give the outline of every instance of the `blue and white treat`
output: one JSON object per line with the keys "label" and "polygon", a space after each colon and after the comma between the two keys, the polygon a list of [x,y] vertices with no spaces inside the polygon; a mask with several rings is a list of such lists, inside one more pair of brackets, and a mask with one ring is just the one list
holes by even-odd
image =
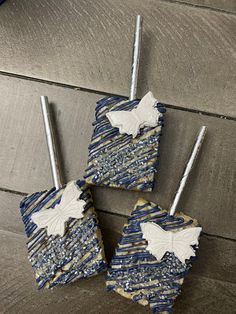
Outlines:
{"label": "blue and white treat", "polygon": [[88,165],[84,177],[87,183],[95,185],[100,185],[125,189],[135,190],[150,191],[153,189],[154,179],[154,174],[157,168],[161,131],[163,124],[163,114],[165,110],[164,106],[155,99],[150,91],[140,100],[135,100],[129,101],[122,97],[116,96],[105,97],[97,102],[96,107],[96,120],[93,125],[94,129],[89,150]]}
{"label": "blue and white treat", "polygon": [[124,226],[123,233],[108,271],[107,280],[107,289],[115,291],[123,296],[143,305],[149,305],[153,313],[167,313],[172,312],[172,308],[175,300],[181,291],[181,286],[187,273],[191,267],[191,262],[195,254],[197,248],[199,235],[201,231],[197,221],[181,213],[176,213],[175,216],[170,216],[166,210],[162,210],[158,205],[139,199],[131,215],[128,220],[128,224]]}
{"label": "blue and white treat", "polygon": [[73,282],[78,279],[93,276],[106,270],[106,263],[101,235],[90,192],[84,181],[77,180],[77,182],[73,181],[67,184],[64,188],[57,190],[54,188],[48,191],[41,192],[37,192],[24,198],[20,205],[20,211],[28,239],[27,243],[29,259],[35,272],[36,280],[39,289],[44,288],[51,288],[57,285],[62,285]]}

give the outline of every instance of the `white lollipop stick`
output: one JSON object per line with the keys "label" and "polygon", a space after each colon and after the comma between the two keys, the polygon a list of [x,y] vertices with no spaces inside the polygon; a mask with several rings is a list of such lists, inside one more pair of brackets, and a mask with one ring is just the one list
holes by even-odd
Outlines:
{"label": "white lollipop stick", "polygon": [[48,97],[46,96],[41,96],[40,101],[41,99],[41,105],[43,116],[45,131],[47,142],[48,149],[50,160],[52,175],[54,186],[58,189],[62,187],[62,179],[60,166],[59,162],[58,151],[56,146],[55,133],[53,127],[52,121],[49,108]]}
{"label": "white lollipop stick", "polygon": [[142,18],[139,14],[136,18],[135,32],[134,35],[133,52],[132,61],[131,78],[130,93],[129,100],[133,100],[136,99],[137,89],[138,74],[140,57],[141,43],[142,23]]}
{"label": "white lollipop stick", "polygon": [[197,137],[196,141],[194,145],[189,159],[184,170],[184,172],[181,180],[180,181],[179,186],[177,190],[173,201],[169,211],[170,215],[172,216],[174,215],[180,199],[190,173],[193,168],[194,163],[196,160],[202,144],[206,133],[206,126],[202,126]]}

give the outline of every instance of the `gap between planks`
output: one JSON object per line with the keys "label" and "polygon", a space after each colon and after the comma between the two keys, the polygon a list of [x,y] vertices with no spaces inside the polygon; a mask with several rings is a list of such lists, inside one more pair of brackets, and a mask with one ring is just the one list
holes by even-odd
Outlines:
{"label": "gap between planks", "polygon": [[[126,219],[130,216],[123,214],[122,214],[115,212],[110,211],[97,208],[96,209],[97,211],[102,213],[107,214],[114,216],[120,217]],[[15,195],[19,195],[23,197],[28,195],[30,193],[28,193],[17,191],[12,190],[3,188],[0,187],[0,191]],[[202,234],[208,237],[210,237],[216,239],[221,239],[229,241],[236,242],[236,240],[231,238],[226,237],[202,232]]]}
{"label": "gap between planks", "polygon": [[179,5],[192,7],[198,9],[208,10],[211,11],[218,12],[231,15],[236,15],[236,13],[232,11],[228,11],[228,10],[215,7],[212,7],[208,5],[198,4],[191,3],[189,2],[174,0],[160,0],[161,2],[166,3],[170,3]]}
{"label": "gap between planks", "polygon": [[[0,71],[0,76],[3,76],[15,78],[28,81],[37,82],[43,84],[65,88],[79,91],[84,92],[100,95],[109,96],[116,96],[123,97],[127,99],[129,98],[127,96],[110,93],[103,91],[95,90],[77,86],[48,80],[46,80],[34,77],[26,76],[15,73]],[[186,112],[189,112],[202,115],[210,116],[216,118],[234,121],[236,121],[236,118],[226,115],[221,115],[216,113],[204,111],[193,109],[183,107],[179,107],[171,104],[162,103],[168,108]]]}

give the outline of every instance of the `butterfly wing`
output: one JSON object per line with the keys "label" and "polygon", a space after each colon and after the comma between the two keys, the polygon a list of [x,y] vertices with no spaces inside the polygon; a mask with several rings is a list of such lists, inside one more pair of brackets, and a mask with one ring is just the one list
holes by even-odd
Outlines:
{"label": "butterfly wing", "polygon": [[200,227],[195,227],[191,228],[187,228],[177,233],[175,237],[175,241],[180,240],[185,243],[191,245],[198,245],[199,241],[199,237],[202,230],[202,228]]}
{"label": "butterfly wing", "polygon": [[48,224],[47,231],[48,235],[58,235],[63,236],[65,232],[65,220],[60,215],[56,215],[52,221]]}
{"label": "butterfly wing", "polygon": [[131,111],[112,111],[106,114],[107,117],[113,127],[117,127],[121,135],[125,133],[131,135],[135,138],[138,134],[140,129],[145,126],[154,127],[157,125],[159,118],[162,114],[154,107],[157,101],[151,92],[148,92],[141,100],[136,108]]}
{"label": "butterfly wing", "polygon": [[41,210],[40,212],[34,213],[31,216],[32,221],[38,226],[38,227],[43,228],[47,227],[48,223],[49,223],[54,219],[56,210],[54,209],[47,209],[45,210]]}
{"label": "butterfly wing", "polygon": [[148,106],[152,107],[157,103],[157,99],[155,99],[151,91],[149,91],[140,101],[137,108],[140,110],[146,110]]}
{"label": "butterfly wing", "polygon": [[80,199],[79,198],[82,193],[82,192],[77,186],[75,182],[76,181],[70,181],[66,186],[63,192],[60,203],[60,206],[64,207],[68,205],[76,199]]}
{"label": "butterfly wing", "polygon": [[163,259],[162,258],[169,249],[169,236],[168,232],[164,230],[158,225],[154,223],[150,222],[145,222],[147,223],[142,223],[140,224],[143,235],[143,239],[144,237],[148,243],[147,250],[159,260]]}
{"label": "butterfly wing", "polygon": [[70,217],[79,219],[83,217],[83,213],[86,202],[83,200],[79,200],[79,198],[82,193],[82,191],[78,189],[74,181],[68,183],[63,192],[60,203],[55,206],[55,208],[46,209],[32,215],[31,217],[34,223],[40,228],[47,228],[48,235],[57,235],[63,236],[65,231],[65,223]]}
{"label": "butterfly wing", "polygon": [[50,235],[55,235],[59,234],[59,235],[63,236],[65,227],[64,222],[57,209],[53,208],[55,209],[46,209],[36,213],[33,213],[31,217],[32,221],[40,228],[47,228],[47,234]]}
{"label": "butterfly wing", "polygon": [[62,195],[61,201],[59,205],[58,206],[59,211],[60,210],[61,214],[64,219],[64,221],[66,221],[70,218],[75,218],[79,219],[83,217],[83,213],[86,203],[84,200],[80,200],[79,198],[82,193],[82,191],[77,187],[75,182],[73,181],[69,183],[68,183]]}
{"label": "butterfly wing", "polygon": [[202,229],[201,227],[196,227],[192,228],[188,228],[178,232],[173,233],[173,251],[176,256],[183,263],[185,263],[185,260],[190,258],[191,256],[195,256],[195,251],[192,246],[193,245],[198,245],[199,241],[199,237]]}
{"label": "butterfly wing", "polygon": [[84,214],[83,215],[84,208],[86,204],[87,203],[83,200],[73,200],[72,202],[63,209],[63,216],[65,221],[66,221],[70,218],[74,218],[79,219],[83,218]]}
{"label": "butterfly wing", "polygon": [[156,105],[157,101],[154,97],[152,93],[153,92],[148,92],[141,100],[137,108],[133,110],[136,110],[136,113],[141,121],[141,127],[147,126],[151,127],[155,127],[157,125],[159,118],[161,115],[161,114],[155,107],[155,103]]}
{"label": "butterfly wing", "polygon": [[139,122],[133,114],[132,111],[112,111],[106,114],[106,115],[109,121],[113,127],[117,127],[119,129],[119,133],[121,134],[125,134],[132,135],[134,139],[135,136],[136,137],[139,131]]}

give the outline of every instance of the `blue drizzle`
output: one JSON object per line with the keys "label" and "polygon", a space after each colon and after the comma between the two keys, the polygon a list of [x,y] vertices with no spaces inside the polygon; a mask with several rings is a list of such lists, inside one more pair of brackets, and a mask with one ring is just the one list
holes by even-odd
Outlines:
{"label": "blue drizzle", "polygon": [[[40,229],[35,225],[31,219],[31,214],[46,208],[54,208],[61,200],[61,195],[58,195],[59,190],[52,189],[44,192],[37,192],[24,198],[20,205],[20,211],[28,239],[27,243],[29,255],[29,259],[37,275],[36,281],[40,289],[46,286],[51,288],[59,284],[67,284],[79,278],[84,278],[92,276],[98,273],[103,272],[106,268],[106,262],[103,257],[103,248],[97,236],[98,226],[97,218],[94,212],[91,194],[85,182],[85,181],[78,180],[76,184],[82,191],[80,198],[86,202],[84,213],[85,217],[80,220],[70,218],[67,223],[65,235],[63,237],[55,236],[47,236],[45,229]],[[62,271],[60,276],[56,277],[58,269]],[[83,260],[84,254],[89,254],[87,258]]]}
{"label": "blue drizzle", "polygon": [[[130,297],[134,302],[143,301],[147,301],[153,313],[172,312],[174,301],[181,291],[181,282],[187,274],[191,267],[191,262],[194,258],[187,259],[185,264],[181,263],[173,253],[167,252],[164,256],[161,261],[157,261],[155,257],[146,250],[147,243],[143,237],[141,230],[140,223],[149,221],[157,224],[166,230],[178,230],[190,226],[196,226],[196,223],[190,217],[170,216],[167,212],[156,205],[140,199],[128,220],[128,225],[125,225],[122,237],[118,243],[118,247],[112,260],[110,268],[107,275],[107,290],[115,290],[120,289],[127,293],[130,293]],[[193,247],[194,251],[198,248]]]}
{"label": "blue drizzle", "polygon": [[[95,114],[96,120],[93,124],[94,130],[89,148],[88,166],[86,168],[84,177],[87,183],[98,185],[117,187],[125,189],[148,191],[152,191],[154,180],[154,174],[158,165],[157,160],[159,153],[159,143],[161,134],[160,129],[163,125],[163,117],[160,118],[157,128],[152,128],[146,127],[141,130],[139,135],[134,140],[131,135],[123,134],[119,134],[118,128],[113,128],[106,117],[106,113],[110,111],[125,110],[131,110],[138,106],[139,100],[128,101],[122,97],[115,96],[111,97],[106,97],[98,101],[96,105],[96,110]],[[157,103],[156,108],[161,113],[165,113],[165,108],[161,103]],[[130,147],[134,154],[132,158],[127,159]]]}

